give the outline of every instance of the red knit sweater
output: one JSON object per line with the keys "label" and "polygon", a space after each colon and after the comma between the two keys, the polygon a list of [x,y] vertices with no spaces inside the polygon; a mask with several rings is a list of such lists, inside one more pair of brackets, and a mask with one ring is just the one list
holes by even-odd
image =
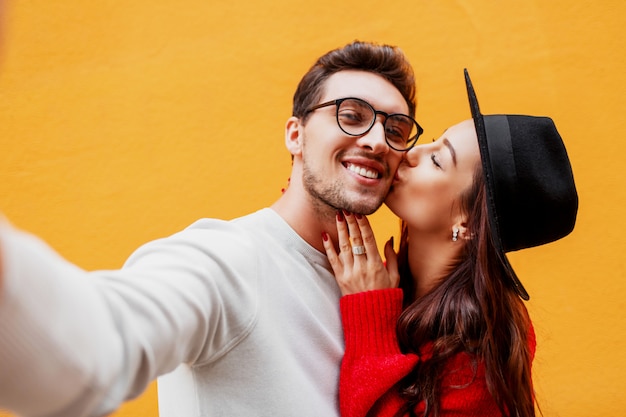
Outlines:
{"label": "red knit sweater", "polygon": [[[341,309],[346,347],[341,369],[339,398],[342,417],[365,416],[393,416],[405,403],[393,385],[409,373],[421,358],[414,354],[402,354],[399,349],[396,334],[396,324],[402,309],[402,289],[389,289],[365,292],[341,297]],[[440,415],[444,417],[481,417],[502,416],[487,388],[483,365],[479,362],[475,376],[472,363],[468,355],[461,353],[451,359],[446,366],[442,387]],[[424,411],[423,401],[414,409],[419,417]],[[535,347],[534,333],[531,332],[530,342],[533,355]]]}

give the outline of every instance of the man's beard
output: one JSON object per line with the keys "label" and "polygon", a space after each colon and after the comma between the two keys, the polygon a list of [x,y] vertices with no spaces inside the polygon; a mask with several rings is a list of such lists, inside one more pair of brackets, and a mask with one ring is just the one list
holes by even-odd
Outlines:
{"label": "man's beard", "polygon": [[383,203],[385,195],[380,195],[375,198],[371,193],[364,193],[351,198],[350,195],[355,193],[346,193],[345,188],[339,179],[331,183],[324,181],[323,176],[317,175],[308,165],[305,158],[303,161],[303,185],[305,189],[311,197],[313,204],[320,215],[324,215],[324,213],[334,216],[337,210],[345,210],[350,212],[365,215],[373,214]]}

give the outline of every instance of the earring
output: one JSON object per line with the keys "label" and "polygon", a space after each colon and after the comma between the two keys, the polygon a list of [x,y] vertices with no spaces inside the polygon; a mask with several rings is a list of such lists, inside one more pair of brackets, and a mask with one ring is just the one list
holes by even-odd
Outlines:
{"label": "earring", "polygon": [[455,242],[458,240],[459,230],[458,228],[454,228],[453,231],[452,237],[452,241]]}

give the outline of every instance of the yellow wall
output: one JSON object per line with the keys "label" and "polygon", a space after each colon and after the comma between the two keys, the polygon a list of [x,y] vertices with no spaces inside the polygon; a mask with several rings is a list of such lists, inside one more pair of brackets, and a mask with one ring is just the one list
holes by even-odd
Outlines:
{"label": "yellow wall", "polygon": [[[626,267],[624,263],[626,224],[623,214],[625,200],[626,102],[626,4],[620,1],[534,0],[400,0],[392,2],[319,0],[227,1],[121,1],[34,0],[8,3],[0,79],[0,210],[16,225],[41,235],[65,256],[87,269],[119,267],[132,250],[147,240],[175,232],[200,217],[233,218],[273,202],[288,179],[290,160],[283,144],[283,125],[290,113],[290,97],[300,77],[319,54],[358,38],[400,45],[416,68],[419,92],[418,120],[425,128],[425,141],[437,136],[447,125],[470,116],[462,77],[462,67],[469,67],[484,113],[501,112],[548,114],[556,120],[571,155],[581,201],[577,227],[572,235],[560,242],[511,256],[532,297],[528,305],[535,320],[539,345],[533,373],[544,416],[622,416],[626,407],[626,322]],[[153,384],[141,398],[122,407],[115,417],[157,416],[156,392]],[[385,210],[373,217],[381,241],[396,231],[397,221]]]}

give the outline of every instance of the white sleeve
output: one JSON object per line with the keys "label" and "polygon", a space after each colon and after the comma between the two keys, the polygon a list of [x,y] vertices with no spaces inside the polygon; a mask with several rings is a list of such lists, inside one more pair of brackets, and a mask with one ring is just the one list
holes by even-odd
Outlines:
{"label": "white sleeve", "polygon": [[[0,248],[2,252],[3,286],[0,290],[0,408],[6,408],[24,416],[55,417],[102,416],[114,410],[125,400],[139,395],[151,381],[184,362],[192,364],[214,360],[243,338],[254,324],[256,309],[255,251],[250,243],[224,226],[224,230],[190,230],[145,245],[132,256],[123,270],[88,273],[65,261],[37,238],[3,225],[0,229]],[[246,253],[246,261],[236,259]]]}

